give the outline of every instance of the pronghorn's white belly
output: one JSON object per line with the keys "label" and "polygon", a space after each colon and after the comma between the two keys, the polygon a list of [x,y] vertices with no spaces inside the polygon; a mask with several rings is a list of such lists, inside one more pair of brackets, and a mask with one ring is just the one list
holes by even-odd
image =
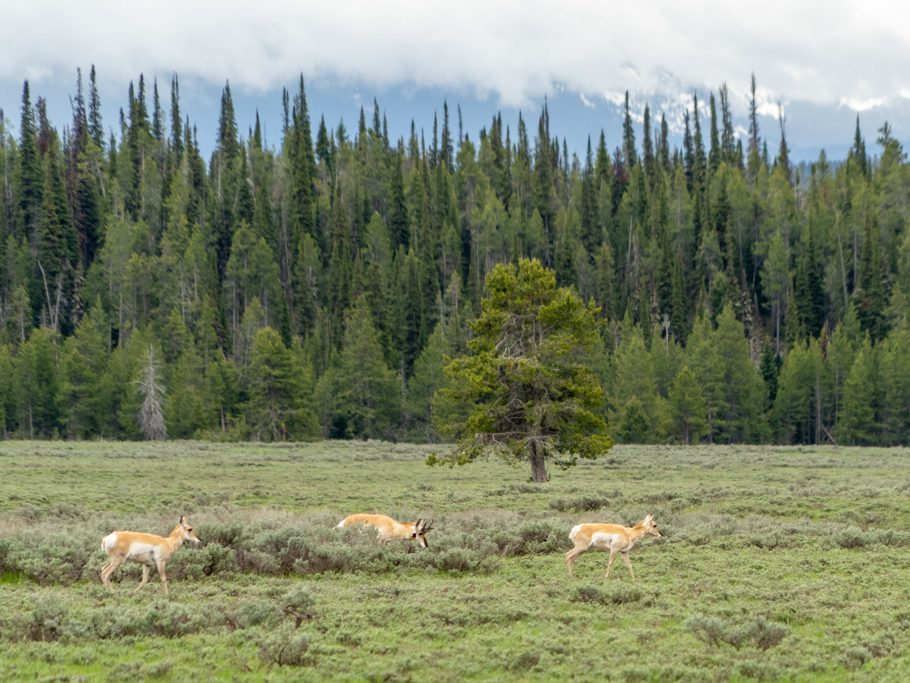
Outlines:
{"label": "pronghorn's white belly", "polygon": [[130,546],[126,556],[126,560],[147,564],[154,564],[158,557],[158,547],[149,543],[134,542]]}
{"label": "pronghorn's white belly", "polygon": [[591,547],[602,549],[609,549],[614,545],[623,545],[623,540],[619,534],[616,534],[604,532],[595,532],[591,538]]}

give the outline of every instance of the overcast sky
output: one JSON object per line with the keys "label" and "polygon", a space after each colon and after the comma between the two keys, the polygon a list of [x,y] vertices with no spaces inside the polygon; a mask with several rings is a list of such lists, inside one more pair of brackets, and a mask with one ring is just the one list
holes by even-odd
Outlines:
{"label": "overcast sky", "polygon": [[174,70],[184,77],[266,91],[294,82],[297,74],[326,82],[360,82],[384,88],[423,86],[450,88],[495,98],[505,105],[521,105],[561,85],[589,97],[612,97],[628,88],[634,92],[665,91],[672,86],[713,88],[725,80],[736,94],[745,94],[753,70],[768,101],[801,99],[818,103],[848,103],[858,109],[893,98],[910,98],[910,11],[900,4],[879,1],[797,0],[752,3],[692,0],[558,2],[471,0],[445,3],[393,0],[255,0],[251,3],[220,0],[80,0],[72,2],[30,0],[4,3],[0,28],[0,82],[72,83],[76,67],[94,63],[108,81],[128,81],[141,72],[166,78]]}

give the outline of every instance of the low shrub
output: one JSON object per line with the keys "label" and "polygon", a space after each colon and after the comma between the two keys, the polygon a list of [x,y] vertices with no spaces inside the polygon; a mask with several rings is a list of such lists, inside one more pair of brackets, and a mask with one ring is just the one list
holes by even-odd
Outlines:
{"label": "low shrub", "polygon": [[568,499],[556,499],[550,502],[549,507],[560,512],[565,512],[578,513],[598,510],[609,506],[611,501],[607,497],[585,496]]}
{"label": "low shrub", "polygon": [[280,628],[266,632],[258,629],[250,634],[258,649],[259,655],[263,662],[270,666],[274,665],[285,666],[305,666],[313,663],[313,657],[309,654],[310,644],[309,636],[300,632],[290,625],[286,624]]}
{"label": "low shrub", "polygon": [[643,593],[637,588],[622,585],[614,588],[600,588],[593,586],[582,586],[577,588],[571,599],[576,602],[584,602],[605,605],[618,605],[640,601],[643,597]]}
{"label": "low shrub", "polygon": [[462,547],[447,548],[437,553],[432,556],[432,564],[436,569],[444,571],[456,571],[460,572],[473,571],[488,572],[494,570],[498,563],[493,553],[495,549],[491,545],[475,549]]}
{"label": "low shrub", "polygon": [[266,624],[276,621],[280,614],[274,602],[264,599],[252,598],[250,599],[242,600],[227,606],[223,613],[225,622],[230,630],[238,630]]}
{"label": "low shrub", "polygon": [[789,633],[789,629],[785,626],[776,622],[769,621],[761,615],[750,621],[739,623],[711,616],[695,615],[686,620],[686,628],[692,632],[695,637],[709,645],[716,647],[723,643],[729,644],[737,649],[749,642],[764,651],[780,643]]}
{"label": "low shrub", "polygon": [[303,621],[311,619],[314,615],[314,607],[315,601],[309,590],[304,587],[298,587],[283,595],[280,601],[280,605],[283,613],[293,619],[295,624],[295,628],[300,626]]}
{"label": "low shrub", "polygon": [[27,630],[28,638],[34,641],[54,641],[60,639],[65,630],[65,622],[67,611],[56,595],[42,595],[36,602],[29,619]]}
{"label": "low shrub", "polygon": [[571,599],[576,602],[600,604],[607,604],[608,600],[603,590],[594,586],[581,586],[576,588],[574,594]]}
{"label": "low shrub", "polygon": [[741,645],[745,635],[742,629],[720,618],[701,615],[697,615],[690,618],[686,621],[686,628],[691,631],[695,637],[713,647],[717,647],[722,643],[727,643],[738,649]]}
{"label": "low shrub", "polygon": [[847,648],[842,654],[839,661],[848,669],[860,669],[864,664],[872,659],[872,655],[868,649],[862,646],[853,646]]}
{"label": "low shrub", "polygon": [[859,529],[855,527],[849,527],[836,534],[835,541],[841,548],[853,549],[864,548],[866,544],[865,534]]}
{"label": "low shrub", "polygon": [[768,621],[763,617],[759,616],[754,621],[749,631],[749,635],[760,649],[767,650],[777,645],[789,634],[789,630],[785,625],[775,622]]}

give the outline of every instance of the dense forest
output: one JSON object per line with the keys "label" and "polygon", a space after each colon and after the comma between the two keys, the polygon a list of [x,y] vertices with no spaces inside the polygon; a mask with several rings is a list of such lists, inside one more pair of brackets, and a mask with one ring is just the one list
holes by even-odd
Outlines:
{"label": "dense forest", "polygon": [[437,440],[433,396],[445,383],[445,359],[464,353],[484,292],[485,274],[497,263],[535,256],[599,309],[600,345],[588,360],[606,389],[603,413],[617,442],[735,442],[899,444],[910,443],[910,165],[887,123],[879,130],[875,150],[868,152],[858,124],[848,158],[796,166],[789,158],[784,122],[769,134],[759,130],[753,79],[748,135],[736,135],[725,85],[687,111],[681,148],[670,147],[668,122],[645,108],[643,121],[633,121],[627,96],[623,129],[596,133],[581,154],[572,153],[552,128],[545,105],[534,123],[519,118],[513,131],[497,114],[473,136],[445,103],[427,131],[413,121],[407,138],[392,140],[381,108],[362,112],[355,131],[311,116],[303,83],[284,94],[281,148],[264,147],[259,121],[244,136],[238,128],[229,85],[223,89],[217,139],[209,161],[203,160],[195,128],[182,112],[176,75],[164,97],[140,76],[116,122],[103,122],[93,66],[85,88],[79,74],[72,99],[72,119],[58,131],[47,118],[45,102],[24,83],[17,127],[0,113],[0,428],[5,436],[33,438],[187,438],[284,440],[323,437]]}

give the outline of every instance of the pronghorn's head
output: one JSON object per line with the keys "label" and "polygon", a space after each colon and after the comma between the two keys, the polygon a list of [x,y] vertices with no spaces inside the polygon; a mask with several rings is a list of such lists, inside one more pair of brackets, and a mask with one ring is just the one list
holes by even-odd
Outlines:
{"label": "pronghorn's head", "polygon": [[425,548],[429,546],[425,536],[427,532],[431,530],[432,526],[432,521],[428,521],[420,518],[414,523],[414,528],[411,535],[411,540],[417,540],[420,545]]}
{"label": "pronghorn's head", "polygon": [[655,522],[652,514],[647,514],[641,523],[647,534],[649,534],[658,537],[662,537],[662,533],[660,531]]}
{"label": "pronghorn's head", "polygon": [[190,541],[197,545],[198,545],[202,542],[195,533],[193,528],[184,515],[181,515],[178,526],[180,530],[182,539],[185,541]]}

